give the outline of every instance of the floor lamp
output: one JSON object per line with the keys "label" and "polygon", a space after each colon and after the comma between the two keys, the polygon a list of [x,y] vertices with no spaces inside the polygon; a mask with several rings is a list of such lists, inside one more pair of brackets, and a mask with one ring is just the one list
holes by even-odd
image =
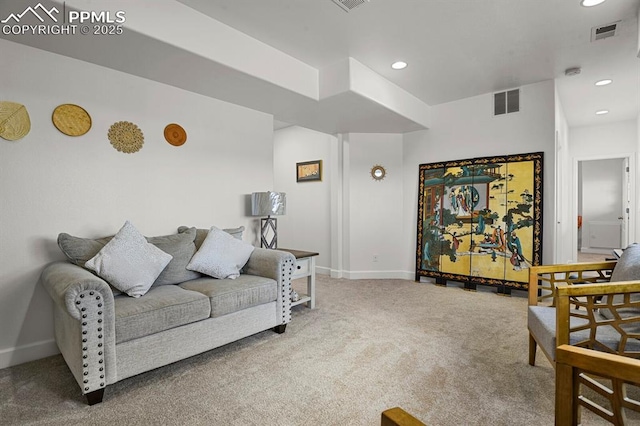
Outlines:
{"label": "floor lamp", "polygon": [[268,216],[261,218],[261,247],[269,249],[277,249],[277,219],[270,216],[274,215],[284,215],[286,212],[286,194],[279,192],[256,192],[251,195],[252,216]]}

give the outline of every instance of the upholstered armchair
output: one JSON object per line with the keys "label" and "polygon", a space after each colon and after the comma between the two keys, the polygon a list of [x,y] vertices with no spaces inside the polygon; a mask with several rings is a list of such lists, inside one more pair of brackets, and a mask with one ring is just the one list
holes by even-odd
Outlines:
{"label": "upholstered armchair", "polygon": [[[556,425],[580,424],[580,407],[586,408],[616,425],[626,425],[626,410],[640,411],[640,388],[634,388],[635,392],[627,393],[627,388],[640,385],[640,275],[634,279],[634,275],[640,271],[640,246],[630,246],[619,262],[608,262],[542,266],[532,267],[530,271],[528,317],[529,341],[529,364],[534,365],[538,346],[556,369]],[[640,419],[640,415],[634,413],[635,419]]]}
{"label": "upholstered armchair", "polygon": [[[529,364],[534,366],[538,346],[552,365],[555,364],[555,348],[560,345],[570,343],[569,339],[561,341],[557,341],[557,287],[564,284],[569,287],[580,286],[591,283],[606,283],[610,281],[611,274],[617,262],[610,262],[536,266],[530,268],[528,296]],[[571,344],[575,344],[588,338],[587,326],[588,322],[585,318],[576,316],[571,319],[571,324],[574,330],[571,337]]]}

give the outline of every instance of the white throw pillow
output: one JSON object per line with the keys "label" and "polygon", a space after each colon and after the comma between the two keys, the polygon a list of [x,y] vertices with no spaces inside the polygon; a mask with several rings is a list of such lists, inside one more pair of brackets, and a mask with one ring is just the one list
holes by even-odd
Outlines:
{"label": "white throw pillow", "polygon": [[114,287],[130,296],[137,298],[145,294],[173,257],[152,244],[148,243],[144,237],[128,220],[114,237],[92,258],[85,263],[85,267],[96,272],[99,276],[108,282]]}
{"label": "white throw pillow", "polygon": [[205,274],[215,278],[223,279],[225,278],[236,279],[240,274],[240,270],[247,262],[254,249],[252,245],[246,243],[213,226],[204,241],[187,266],[187,269]]}

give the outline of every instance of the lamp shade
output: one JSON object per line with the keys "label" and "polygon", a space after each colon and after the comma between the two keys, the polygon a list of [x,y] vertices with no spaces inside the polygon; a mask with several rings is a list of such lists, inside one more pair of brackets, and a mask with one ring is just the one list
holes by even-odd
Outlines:
{"label": "lamp shade", "polygon": [[251,195],[252,213],[253,216],[259,216],[282,215],[286,214],[286,194],[281,192],[256,192]]}

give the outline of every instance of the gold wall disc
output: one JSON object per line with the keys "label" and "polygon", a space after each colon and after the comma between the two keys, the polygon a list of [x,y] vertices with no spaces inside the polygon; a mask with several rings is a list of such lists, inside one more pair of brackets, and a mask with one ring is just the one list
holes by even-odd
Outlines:
{"label": "gold wall disc", "polygon": [[31,125],[29,115],[25,106],[18,103],[7,101],[0,101],[0,137],[7,140],[12,141],[20,139],[29,133]]}
{"label": "gold wall disc", "polygon": [[134,153],[140,150],[144,142],[144,137],[142,131],[133,123],[124,121],[113,123],[108,132],[108,138],[115,149],[121,152],[128,153]]}
{"label": "gold wall disc", "polygon": [[92,125],[92,121],[90,115],[82,107],[72,104],[63,104],[56,107],[52,115],[52,120],[55,127],[64,134],[71,136],[80,136],[86,134],[90,129]]}
{"label": "gold wall disc", "polygon": [[174,146],[180,146],[184,144],[187,139],[187,135],[185,130],[178,124],[173,123],[166,126],[164,130],[164,136],[168,143]]}

